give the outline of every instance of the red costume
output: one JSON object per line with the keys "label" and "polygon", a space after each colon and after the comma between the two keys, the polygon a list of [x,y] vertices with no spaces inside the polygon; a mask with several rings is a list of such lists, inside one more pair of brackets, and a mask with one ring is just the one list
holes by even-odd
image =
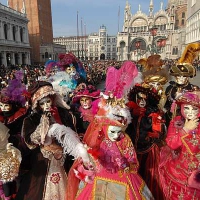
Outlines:
{"label": "red costume", "polygon": [[[182,115],[183,116],[177,116],[171,121],[169,126],[166,140],[167,146],[163,147],[161,153],[159,170],[160,174],[161,181],[164,193],[165,193],[166,199],[173,200],[181,199],[188,200],[192,199],[199,200],[200,198],[200,172],[199,168],[200,158],[200,150],[199,146],[200,142],[200,125],[198,121],[199,116],[197,113],[197,118],[187,120],[187,117]],[[189,106],[193,106],[193,113],[199,106],[200,98],[200,91],[197,92],[185,94],[185,99],[180,100],[183,104],[182,109]],[[192,122],[190,121],[194,121],[195,128],[191,128],[189,131],[185,128],[187,123]],[[192,127],[193,125],[188,126]]]}

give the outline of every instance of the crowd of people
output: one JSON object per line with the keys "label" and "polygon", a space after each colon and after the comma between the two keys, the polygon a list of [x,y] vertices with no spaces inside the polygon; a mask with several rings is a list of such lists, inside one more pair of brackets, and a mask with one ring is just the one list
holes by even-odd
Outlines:
{"label": "crowd of people", "polygon": [[[73,53],[61,54],[58,61],[49,60],[44,66],[25,66],[0,67],[0,200],[48,200],[53,199],[60,200],[127,199],[166,200],[191,199],[200,200],[200,91],[199,87],[190,83],[190,78],[195,76],[200,62],[194,58],[200,50],[200,43],[195,43],[187,46],[181,57],[176,60],[162,60],[160,55],[152,55],[147,58],[143,58],[136,62],[130,60],[121,62],[112,60],[94,61],[80,61]],[[104,88],[98,89],[97,85],[105,81]]]}

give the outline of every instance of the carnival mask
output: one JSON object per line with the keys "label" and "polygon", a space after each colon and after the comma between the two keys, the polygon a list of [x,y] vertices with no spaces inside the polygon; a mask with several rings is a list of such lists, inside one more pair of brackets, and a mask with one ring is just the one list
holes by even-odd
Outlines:
{"label": "carnival mask", "polygon": [[0,102],[0,108],[2,112],[8,112],[12,110],[12,104],[4,103]]}
{"label": "carnival mask", "polygon": [[122,127],[114,126],[109,126],[108,129],[108,133],[107,131],[108,135],[108,138],[113,142],[117,141],[118,140],[120,136],[122,131]]}
{"label": "carnival mask", "polygon": [[162,85],[158,82],[150,82],[149,85],[154,88],[158,91],[162,88]]}
{"label": "carnival mask", "polygon": [[198,107],[187,104],[183,104],[181,107],[181,112],[184,117],[189,120],[198,118],[199,110],[199,108]]}
{"label": "carnival mask", "polygon": [[39,105],[43,112],[47,112],[50,111],[52,105],[52,101],[50,97],[45,97],[40,100],[39,101]]}
{"label": "carnival mask", "polygon": [[91,108],[92,104],[92,98],[88,97],[81,97],[80,102],[81,106],[83,109],[87,109]]}
{"label": "carnival mask", "polygon": [[177,84],[182,85],[186,84],[189,80],[189,78],[188,77],[180,76],[176,76],[176,80]]}
{"label": "carnival mask", "polygon": [[76,74],[76,68],[74,66],[70,66],[66,68],[66,72],[71,76],[75,76]]}
{"label": "carnival mask", "polygon": [[144,108],[146,106],[147,102],[147,98],[146,94],[145,94],[141,92],[139,92],[136,96],[136,102],[139,107]]}

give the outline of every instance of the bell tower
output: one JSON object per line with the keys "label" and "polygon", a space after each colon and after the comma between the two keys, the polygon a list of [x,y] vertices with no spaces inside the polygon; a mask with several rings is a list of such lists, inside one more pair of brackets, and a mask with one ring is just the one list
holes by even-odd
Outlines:
{"label": "bell tower", "polygon": [[31,54],[31,58],[33,63],[38,64],[40,61],[40,46],[43,44],[52,44],[53,42],[53,34],[52,21],[51,4],[51,0],[9,0],[8,3],[9,3],[9,7],[15,9],[17,8],[19,12],[26,13],[28,20],[29,20],[28,27],[30,46],[32,47]]}

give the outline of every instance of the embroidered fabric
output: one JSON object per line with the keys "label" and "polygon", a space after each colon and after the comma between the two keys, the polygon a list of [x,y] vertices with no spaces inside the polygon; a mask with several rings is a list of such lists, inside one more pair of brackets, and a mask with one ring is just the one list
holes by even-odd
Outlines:
{"label": "embroidered fabric", "polygon": [[11,143],[8,143],[6,148],[5,150],[0,152],[0,181],[2,181],[4,183],[12,181],[18,176],[19,168],[20,164],[22,159],[20,151],[17,148],[13,147]]}

